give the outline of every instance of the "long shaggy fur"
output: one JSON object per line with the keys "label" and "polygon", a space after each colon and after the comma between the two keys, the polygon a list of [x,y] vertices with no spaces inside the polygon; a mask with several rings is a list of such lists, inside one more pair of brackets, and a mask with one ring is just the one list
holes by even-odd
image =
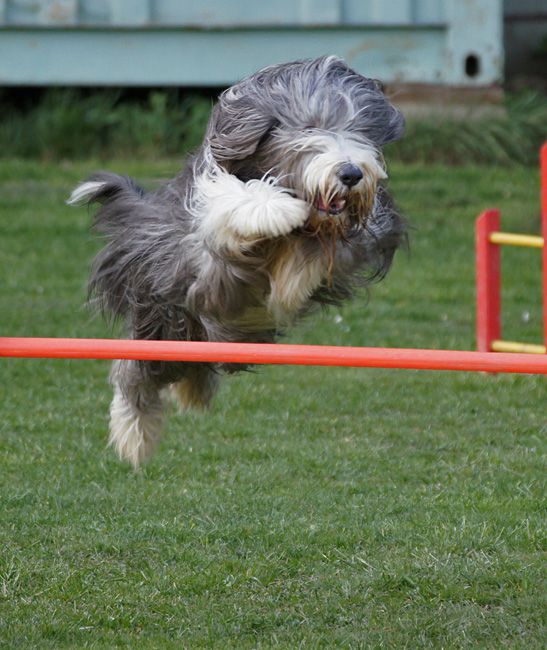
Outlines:
{"label": "long shaggy fur", "polygon": [[[74,190],[69,203],[100,203],[93,226],[106,237],[106,244],[93,263],[89,291],[105,314],[125,321],[130,338],[272,343],[279,332],[318,305],[337,303],[351,296],[356,281],[383,278],[404,235],[404,224],[382,182],[386,177],[380,147],[403,134],[403,117],[387,100],[376,82],[359,75],[336,56],[267,67],[225,91],[213,109],[203,145],[189,160],[180,175],[153,193],[146,193],[129,178],[100,172]],[[183,407],[206,407],[214,394],[219,374],[244,369],[230,364],[118,361],[110,374],[115,393],[111,408],[111,441],[120,455],[137,465],[150,454],[160,435],[163,420],[162,391],[169,386]]]}

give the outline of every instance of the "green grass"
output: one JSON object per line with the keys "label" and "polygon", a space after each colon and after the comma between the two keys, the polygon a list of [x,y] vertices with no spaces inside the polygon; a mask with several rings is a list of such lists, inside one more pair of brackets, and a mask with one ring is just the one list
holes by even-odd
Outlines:
{"label": "green grass", "polygon": [[[0,365],[0,449],[0,648],[354,647],[373,648],[542,648],[545,640],[545,511],[544,492],[546,413],[545,379],[535,376],[283,367],[273,367],[227,379],[211,413],[204,417],[171,415],[165,439],[151,462],[138,474],[119,462],[105,446],[109,398],[108,363],[95,361],[3,360]],[[536,169],[402,165],[391,166],[392,186],[413,227],[410,255],[400,254],[388,279],[350,304],[305,321],[290,337],[291,342],[469,349],[474,347],[473,219],[484,207],[499,206],[506,229],[536,233],[539,227],[538,176]],[[89,235],[89,214],[62,204],[73,185],[102,163],[46,164],[11,161],[0,162],[0,306],[2,334],[32,336],[111,336],[111,332],[83,308],[87,270],[99,243]],[[538,251],[518,250],[504,256],[504,319],[507,338],[541,341],[540,266]],[[106,166],[149,183],[175,172],[179,163],[116,160]]]}

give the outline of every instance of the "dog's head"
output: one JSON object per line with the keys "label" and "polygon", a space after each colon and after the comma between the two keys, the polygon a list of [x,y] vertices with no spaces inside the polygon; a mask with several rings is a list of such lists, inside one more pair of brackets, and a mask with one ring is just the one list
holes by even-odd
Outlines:
{"label": "dog's head", "polygon": [[348,224],[364,221],[370,212],[379,180],[385,177],[381,146],[400,137],[405,129],[402,114],[387,101],[378,82],[364,77],[347,66],[341,59],[332,56],[269,67],[258,72],[225,91],[214,108],[205,139],[217,164],[243,180],[273,176],[283,186],[310,204],[310,224],[314,227],[325,220]]}

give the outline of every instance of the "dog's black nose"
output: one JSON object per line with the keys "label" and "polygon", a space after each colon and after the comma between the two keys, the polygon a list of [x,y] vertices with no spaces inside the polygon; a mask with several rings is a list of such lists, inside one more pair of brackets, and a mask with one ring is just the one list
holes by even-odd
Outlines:
{"label": "dog's black nose", "polygon": [[337,175],[342,183],[348,187],[352,187],[358,183],[363,177],[363,173],[359,167],[351,163],[344,163],[340,168]]}

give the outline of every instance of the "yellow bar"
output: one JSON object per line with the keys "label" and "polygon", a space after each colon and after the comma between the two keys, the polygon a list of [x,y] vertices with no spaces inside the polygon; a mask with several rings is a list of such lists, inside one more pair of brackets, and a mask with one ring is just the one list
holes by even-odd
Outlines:
{"label": "yellow bar", "polygon": [[547,350],[546,346],[537,344],[531,344],[511,341],[497,340],[493,340],[491,346],[492,352],[506,352],[523,353],[542,354],[546,354]]}
{"label": "yellow bar", "polygon": [[499,232],[495,231],[495,232],[490,233],[489,240],[491,243],[501,245],[509,245],[536,248],[543,248],[544,244],[544,239],[540,236],[527,235]]}

